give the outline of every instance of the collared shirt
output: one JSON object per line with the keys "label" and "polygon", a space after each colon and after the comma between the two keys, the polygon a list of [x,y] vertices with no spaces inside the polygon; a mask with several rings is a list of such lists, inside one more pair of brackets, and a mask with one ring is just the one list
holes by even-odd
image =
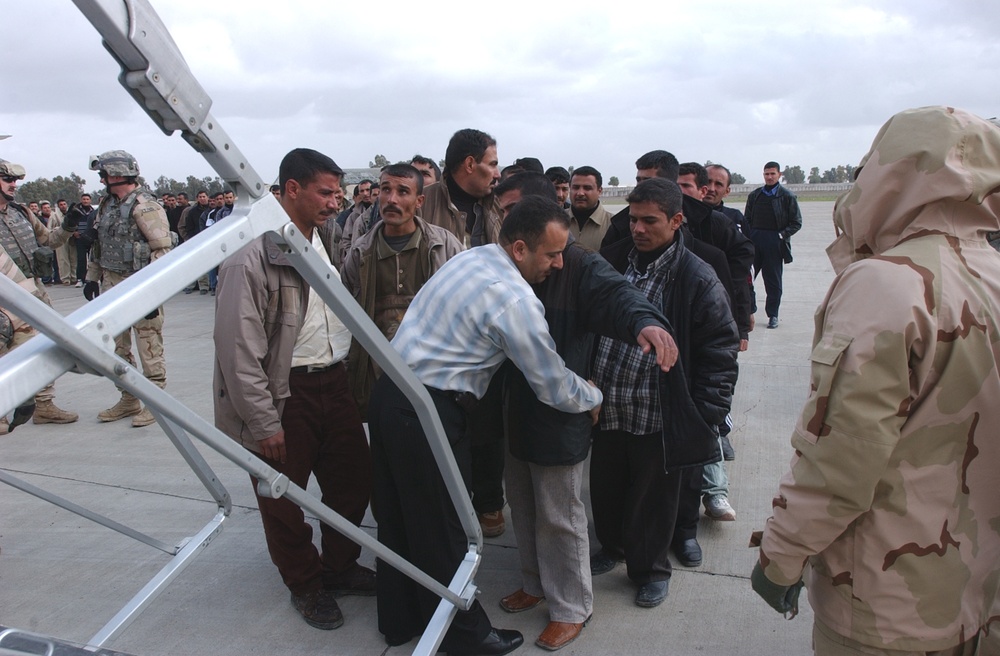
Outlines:
{"label": "collared shirt", "polygon": [[[291,366],[326,366],[343,360],[348,354],[351,341],[351,335],[344,325],[324,302],[314,288],[310,287],[305,318],[294,345]],[[339,273],[333,266],[317,231],[313,230],[312,245],[314,249],[331,269],[333,275],[339,279]]]}
{"label": "collared shirt", "polygon": [[[638,435],[654,433],[662,430],[662,416],[658,380],[659,369],[653,352],[643,355],[641,347],[606,337],[599,337],[592,378],[604,393],[605,401],[601,411],[600,427],[605,430],[619,430]],[[629,255],[629,264],[624,274],[626,279],[637,287],[655,307],[662,308],[669,272],[677,252],[676,241],[658,258],[647,266],[645,271],[639,271],[636,248]]]}
{"label": "collared shirt", "polygon": [[524,373],[532,389],[542,402],[564,412],[581,413],[598,406],[603,398],[600,391],[566,368],[563,360],[557,353],[544,316],[544,308],[507,253],[498,244],[489,244],[457,254],[431,277],[414,298],[392,343],[423,384],[437,389],[471,393],[481,399],[496,371],[508,357]]}

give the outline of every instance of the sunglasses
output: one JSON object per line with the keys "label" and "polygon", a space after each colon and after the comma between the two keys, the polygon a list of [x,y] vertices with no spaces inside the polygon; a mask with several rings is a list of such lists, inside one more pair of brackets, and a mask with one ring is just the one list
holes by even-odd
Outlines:
{"label": "sunglasses", "polygon": [[8,183],[12,183],[17,181],[21,178],[18,177],[6,175],[2,175],[0,178],[4,182]]}

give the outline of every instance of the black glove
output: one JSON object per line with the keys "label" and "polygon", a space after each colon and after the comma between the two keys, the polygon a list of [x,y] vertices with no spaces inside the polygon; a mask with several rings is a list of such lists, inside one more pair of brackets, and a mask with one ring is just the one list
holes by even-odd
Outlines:
{"label": "black glove", "polygon": [[98,281],[86,281],[83,288],[83,293],[87,301],[90,301],[100,295],[100,287]]}
{"label": "black glove", "polygon": [[9,424],[8,432],[12,433],[16,427],[29,421],[33,415],[35,408],[35,403],[32,401],[15,409],[13,417]]}
{"label": "black glove", "polygon": [[156,318],[159,314],[159,309],[157,308],[143,318],[146,320],[152,320]]}
{"label": "black glove", "polygon": [[804,584],[801,579],[791,586],[781,586],[767,578],[759,561],[755,565],[751,577],[752,589],[774,609],[789,619],[793,619],[798,612],[798,599]]}

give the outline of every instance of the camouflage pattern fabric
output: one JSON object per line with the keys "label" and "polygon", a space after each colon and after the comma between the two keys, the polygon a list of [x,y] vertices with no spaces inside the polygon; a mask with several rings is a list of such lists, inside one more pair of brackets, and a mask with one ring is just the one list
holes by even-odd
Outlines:
{"label": "camouflage pattern fabric", "polygon": [[[34,329],[14,314],[1,307],[0,312],[4,313],[10,323],[13,335],[10,343],[0,343],[0,356],[35,335]],[[37,290],[33,280],[25,277],[16,264],[4,249],[0,248],[0,274],[9,278],[27,291],[37,296]]]}
{"label": "camouflage pattern fabric", "polygon": [[[161,305],[157,316],[152,319],[139,319],[131,328],[115,338],[115,353],[135,367],[136,363],[132,353],[132,334],[134,330],[138,349],[138,353],[144,376],[162,388],[166,385],[166,371],[162,332],[164,317],[164,309]],[[109,289],[125,280],[127,276],[105,270],[102,291]]]}
{"label": "camouflage pattern fabric", "polygon": [[1000,633],[1000,443],[996,430],[1000,423],[1000,253],[989,246],[986,236],[1000,226],[1000,128],[967,113],[947,107],[910,110],[894,116],[882,129],[862,163],[855,186],[838,200],[834,218],[841,234],[828,251],[838,275],[815,316],[811,392],[791,438],[794,454],[762,536],[760,562],[768,579],[790,586],[804,575],[817,621],[838,634],[872,648],[925,653],[996,638]]}
{"label": "camouflage pattern fabric", "polygon": [[166,213],[148,190],[142,187],[137,187],[120,200],[112,194],[108,194],[99,205],[95,226],[97,234],[92,259],[88,264],[87,280],[100,280],[102,270],[129,275],[170,251],[172,242]]}

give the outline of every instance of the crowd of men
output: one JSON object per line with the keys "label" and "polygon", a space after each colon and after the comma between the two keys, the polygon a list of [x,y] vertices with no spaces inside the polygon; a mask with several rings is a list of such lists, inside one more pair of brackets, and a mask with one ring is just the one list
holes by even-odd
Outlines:
{"label": "crowd of men", "polygon": [[[352,205],[345,202],[344,170],[314,149],[294,149],[281,161],[276,201],[428,389],[486,537],[504,533],[508,503],[521,563],[521,584],[500,600],[502,611],[519,614],[544,604],[549,622],[534,643],[553,652],[577,640],[595,610],[592,578],[623,565],[635,606],[654,609],[668,598],[673,558],[687,568],[703,562],[697,531],[701,510],[714,521],[734,521],[724,462],[736,458],[729,437],[739,353],[748,349],[756,309],[752,276],[763,272],[769,330],[778,327],[783,271],[802,218],[794,195],[781,186],[778,163],[764,164],[765,185],[751,194],[743,212],[725,205],[731,175],[724,166],[680,162],[666,150],[652,150],[636,159],[636,185],[616,215],[601,204],[603,175],[591,166],[546,168],[529,156],[500,171],[497,141],[482,131],[464,128],[448,141],[443,172],[427,157],[389,166],[355,187]],[[793,438],[796,454],[763,534],[751,585],[774,609],[794,616],[803,577],[811,570],[815,653],[974,654],[997,631],[998,443],[985,434],[997,423],[1000,263],[985,237],[999,230],[1000,129],[964,113],[934,107],[894,116],[859,169],[859,185],[837,203],[836,220],[843,233],[830,255],[841,274],[818,315],[811,396]],[[358,526],[371,503],[380,541],[446,585],[467,552],[467,538],[410,401],[296,271],[277,244],[263,235],[186,291],[216,295],[214,397],[216,426],[302,488],[315,475],[325,504]],[[343,594],[375,595],[379,628],[389,646],[404,644],[423,633],[439,598],[379,559],[375,572],[357,563],[361,548],[324,524],[319,549],[297,504],[256,494],[268,549],[297,610],[311,627],[334,630],[345,622],[336,599]],[[189,240],[232,212],[233,194],[155,199],[137,185],[138,165],[128,153],[111,151],[91,161],[109,190],[88,233],[95,247],[83,288],[95,295],[170,250],[172,231]],[[495,628],[482,605],[458,611],[441,645],[450,654],[506,654],[524,643],[520,632]],[[56,244],[79,231],[66,219],[49,231],[11,197],[22,168],[2,161],[3,214],[22,213],[33,228],[4,239],[4,254],[45,293],[23,240]],[[163,386],[162,307],[135,325],[144,375]],[[588,455],[596,548],[589,544],[582,476]],[[125,391],[105,420],[149,414]],[[133,364],[128,331],[115,350]],[[887,299],[870,293],[883,280],[894,288]],[[886,197],[900,180],[914,193]],[[875,560],[854,562],[858,550]]]}

